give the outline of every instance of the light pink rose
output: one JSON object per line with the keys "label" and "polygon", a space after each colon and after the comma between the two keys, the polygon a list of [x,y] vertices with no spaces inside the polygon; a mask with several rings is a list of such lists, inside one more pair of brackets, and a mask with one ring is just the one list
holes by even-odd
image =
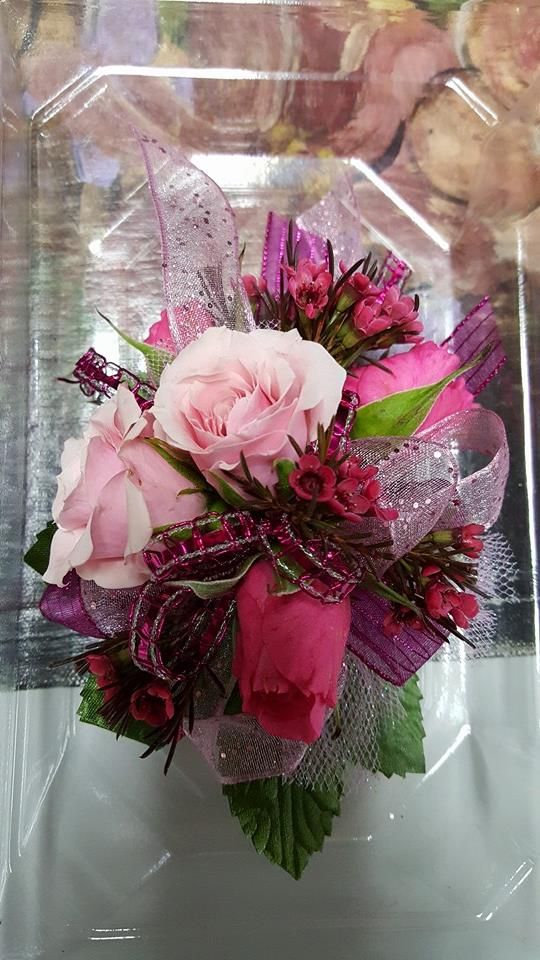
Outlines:
{"label": "light pink rose", "polygon": [[[195,301],[189,301],[183,305],[174,308],[174,316],[176,324],[181,328],[186,327],[192,334],[192,338],[196,339],[208,328],[214,326],[214,319],[202,303]],[[167,309],[163,309],[160,315],[160,320],[153,324],[150,328],[144,342],[150,345],[173,354],[178,353],[178,348],[175,343],[171,331]]]}
{"label": "light pink rose", "polygon": [[153,408],[157,433],[173,445],[189,452],[199,468],[212,483],[211,472],[222,471],[242,476],[240,454],[244,454],[251,473],[264,484],[272,484],[276,480],[272,465],[276,459],[295,457],[288,435],[292,436],[302,449],[315,438],[318,424],[327,427],[339,404],[346,372],[320,344],[302,339],[296,330],[286,332],[259,330],[246,334],[221,327],[207,330],[198,340],[188,345],[163,372]]}
{"label": "light pink rose", "polygon": [[261,561],[253,565],[242,581],[237,592],[237,609],[238,623],[235,652],[232,671],[239,683],[243,712],[254,716],[268,733],[287,739],[311,743],[320,736],[328,710],[335,707],[338,699],[337,687],[350,625],[351,611],[349,598],[337,604],[325,604],[301,590],[290,595],[276,596],[271,593],[275,583],[273,567],[269,561]]}
{"label": "light pink rose", "polygon": [[[391,372],[386,372],[372,365],[357,368],[347,377],[345,388],[358,393],[361,406],[395,393],[435,383],[460,367],[460,359],[445,348],[429,341],[413,346],[408,352],[398,354],[384,360],[384,364]],[[421,425],[422,430],[458,411],[467,409],[474,405],[474,398],[461,376],[445,388]]]}
{"label": "light pink rose", "polygon": [[120,386],[114,397],[104,403],[92,417],[82,438],[67,439],[63,451],[57,492],[52,511],[58,529],[52,541],[49,565],[44,577],[47,582],[61,586],[67,573],[74,568],[82,579],[94,580],[98,585],[109,588],[134,587],[144,582],[151,576],[141,554],[156,527],[193,518],[205,511],[205,499],[199,495],[178,496],[179,491],[187,486],[184,478],[143,439],[152,436],[152,418],[150,414],[142,415],[133,395],[125,386]]}

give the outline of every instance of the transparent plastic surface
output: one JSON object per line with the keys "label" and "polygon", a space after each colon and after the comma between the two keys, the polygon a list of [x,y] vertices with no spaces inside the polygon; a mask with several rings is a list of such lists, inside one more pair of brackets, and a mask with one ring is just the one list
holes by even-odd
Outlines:
{"label": "transparent plastic surface", "polygon": [[[422,4],[422,11],[406,0],[289,4],[241,4],[138,0],[28,3],[0,3],[1,130],[1,274],[0,691],[0,862],[2,958],[161,958],[177,951],[196,957],[336,957],[511,960],[538,957],[539,754],[536,481],[538,467],[540,175],[538,148],[539,6],[498,0]],[[256,855],[229,814],[204,762],[185,746],[164,781],[160,756],[139,762],[137,747],[75,722],[78,694],[70,668],[50,666],[81,646],[79,640],[39,617],[40,581],[20,560],[24,549],[48,520],[61,446],[88,419],[91,409],[77,389],[58,382],[90,344],[114,362],[128,362],[129,350],[99,318],[96,306],[136,336],[157,318],[161,305],[160,252],[140,155],[130,133],[133,124],[177,145],[219,182],[233,205],[246,249],[245,270],[257,272],[267,209],[295,215],[319,200],[348,170],[361,214],[360,241],[378,251],[391,246],[414,269],[409,287],[422,296],[427,333],[439,341],[484,292],[492,296],[509,361],[484,398],[507,424],[512,456],[511,479],[499,527],[512,546],[518,565],[517,602],[495,601],[500,626],[490,660],[431,663],[422,673],[428,773],[401,781],[367,780],[347,800],[333,836],[298,886]]]}

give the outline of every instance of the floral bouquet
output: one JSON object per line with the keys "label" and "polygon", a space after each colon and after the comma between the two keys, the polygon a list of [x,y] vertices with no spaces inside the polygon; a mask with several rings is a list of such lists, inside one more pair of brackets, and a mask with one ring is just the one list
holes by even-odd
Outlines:
{"label": "floral bouquet", "polygon": [[[257,850],[298,878],[313,852],[321,849],[346,789],[362,771],[390,775],[424,771],[418,669],[444,646],[459,642],[482,651],[494,617],[482,600],[494,585],[492,555],[498,550],[498,535],[485,535],[499,514],[508,468],[508,450],[502,421],[476,401],[479,393],[505,360],[488,301],[481,301],[443,345],[423,341],[418,299],[401,293],[408,267],[390,253],[380,268],[369,254],[353,259],[358,230],[350,203],[333,194],[297,222],[269,214],[261,277],[243,276],[234,216],[219,188],[185,158],[138,134],[161,234],[166,309],[141,343],[118,331],[145,359],[144,369],[131,371],[111,363],[91,349],[77,362],[71,378],[97,405],[82,436],[65,441],[52,521],[25,557],[48,584],[41,602],[42,615],[94,640],[73,660],[84,679],[80,718],[145,744],[144,756],[165,747],[167,771],[180,740],[190,738],[214,770],[234,814]],[[471,468],[478,453],[484,465]]]}

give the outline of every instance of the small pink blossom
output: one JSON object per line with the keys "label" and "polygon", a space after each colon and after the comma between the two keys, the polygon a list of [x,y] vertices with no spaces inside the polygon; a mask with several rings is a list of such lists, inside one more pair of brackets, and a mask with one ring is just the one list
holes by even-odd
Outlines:
{"label": "small pink blossom", "polygon": [[305,454],[299,460],[297,469],[293,470],[289,477],[289,484],[300,499],[321,502],[325,502],[331,499],[334,493],[336,482],[336,476],[334,471],[331,467],[323,465],[317,456],[313,454]]}
{"label": "small pink blossom", "polygon": [[250,299],[258,299],[261,295],[265,293],[267,289],[267,285],[266,281],[262,276],[258,278],[253,275],[248,274],[241,277],[247,294]]}
{"label": "small pink blossom", "polygon": [[332,282],[332,277],[324,262],[318,265],[307,259],[301,259],[296,268],[286,267],[288,278],[288,290],[299,308],[304,312],[309,319],[315,319],[328,302],[328,292]]}
{"label": "small pink blossom", "polygon": [[463,554],[467,556],[471,559],[478,559],[480,556],[484,547],[484,543],[480,538],[485,532],[485,525],[472,523],[464,526],[457,532],[457,540],[459,548]]}
{"label": "small pink blossom", "polygon": [[381,312],[380,304],[372,296],[358,302],[354,306],[352,315],[355,328],[369,338],[390,328],[391,324],[388,317]]}
{"label": "small pink blossom", "polygon": [[418,313],[415,307],[415,302],[413,298],[406,296],[402,296],[398,287],[394,286],[387,289],[381,304],[381,313],[388,317],[392,329],[399,327],[401,342],[409,343],[418,341],[423,330],[423,325],[418,319]]}
{"label": "small pink blossom", "polygon": [[478,603],[474,595],[465,593],[441,581],[429,583],[424,594],[424,600],[428,614],[435,620],[441,620],[449,617],[454,620],[457,626],[464,628],[468,627],[469,621],[477,615],[479,608]]}
{"label": "small pink blossom", "polygon": [[376,478],[379,469],[375,466],[361,467],[358,458],[353,456],[338,467],[338,480],[333,497],[329,501],[328,505],[333,512],[346,519],[354,521],[363,516],[371,516],[387,521],[396,519],[398,515],[397,511],[391,508],[384,508],[378,502],[381,495],[381,484]]}
{"label": "small pink blossom", "polygon": [[385,615],[383,622],[383,632],[388,637],[394,637],[400,634],[401,630],[404,626],[414,629],[422,629],[424,625],[422,620],[415,612],[405,605],[394,605],[390,611]]}
{"label": "small pink blossom", "polygon": [[130,712],[134,719],[143,721],[152,726],[162,726],[174,716],[174,706],[169,688],[165,682],[156,681],[134,692],[131,697],[130,706]]}

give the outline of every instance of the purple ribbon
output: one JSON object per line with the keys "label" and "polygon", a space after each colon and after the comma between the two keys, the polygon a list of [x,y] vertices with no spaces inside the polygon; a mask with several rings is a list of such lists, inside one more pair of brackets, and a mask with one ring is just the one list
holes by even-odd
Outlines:
{"label": "purple ribbon", "polygon": [[465,381],[469,390],[476,396],[482,391],[501,369],[507,359],[504,351],[489,297],[484,297],[457,326],[451,335],[442,343],[458,356],[464,365],[488,347],[492,349],[482,361],[463,375]]}

